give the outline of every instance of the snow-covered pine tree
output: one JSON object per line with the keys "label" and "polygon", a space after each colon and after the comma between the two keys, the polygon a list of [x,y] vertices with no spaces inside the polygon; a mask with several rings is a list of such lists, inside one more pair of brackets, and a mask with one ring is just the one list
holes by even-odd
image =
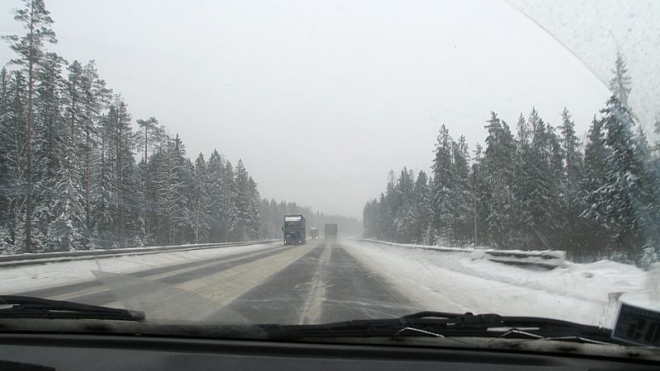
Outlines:
{"label": "snow-covered pine tree", "polygon": [[10,47],[18,56],[10,63],[21,66],[25,73],[27,82],[26,86],[27,94],[26,110],[25,151],[26,157],[24,174],[25,184],[25,198],[24,202],[25,208],[25,231],[24,248],[25,252],[34,252],[33,231],[34,195],[34,184],[35,178],[33,166],[34,148],[34,121],[35,115],[34,108],[36,89],[38,82],[37,70],[46,53],[46,43],[53,44],[57,42],[56,35],[50,27],[53,23],[50,13],[46,8],[43,0],[23,0],[25,7],[15,10],[14,19],[23,24],[25,31],[24,36],[10,35],[2,37],[10,43]]}
{"label": "snow-covered pine tree", "polygon": [[374,199],[366,203],[363,209],[363,237],[369,239],[377,239],[378,233],[378,213],[379,215],[378,206],[378,200]]}
{"label": "snow-covered pine tree", "polygon": [[552,149],[552,136],[548,127],[538,114],[535,108],[530,115],[528,123],[532,130],[531,153],[529,161],[529,169],[532,181],[532,185],[529,202],[530,214],[530,224],[523,227],[528,234],[533,246],[539,248],[552,248],[551,243],[552,232],[550,227],[553,223],[551,210],[553,210],[556,200],[553,190],[553,177],[551,165]]}
{"label": "snow-covered pine tree", "polygon": [[385,194],[381,193],[378,200],[378,206],[377,237],[378,240],[386,241],[390,240],[391,236],[391,219],[389,211],[387,205]]}
{"label": "snow-covered pine tree", "polygon": [[433,204],[433,223],[438,242],[451,245],[455,237],[451,228],[454,214],[451,201],[454,196],[454,189],[455,183],[454,170],[452,162],[452,151],[453,141],[448,130],[445,125],[442,125],[437,140],[435,151],[435,156],[432,167],[433,171],[433,184],[432,188]]}
{"label": "snow-covered pine tree", "polygon": [[563,245],[565,237],[567,224],[567,220],[564,213],[565,207],[560,200],[563,196],[561,179],[564,172],[564,165],[563,152],[559,136],[556,129],[548,123],[547,127],[548,143],[550,154],[550,162],[549,166],[551,177],[549,194],[553,201],[549,210],[549,218],[550,222],[546,227],[545,233],[548,237],[548,246],[552,248],[557,248]]}
{"label": "snow-covered pine tree", "polygon": [[191,195],[191,203],[194,207],[193,212],[195,243],[203,243],[208,241],[210,229],[210,222],[209,207],[210,203],[209,188],[210,184],[209,175],[206,162],[202,153],[200,153],[195,161],[194,170],[194,182],[193,191]]}
{"label": "snow-covered pine tree", "polygon": [[261,199],[259,206],[260,210],[259,211],[261,218],[260,229],[259,234],[264,238],[277,238],[280,236],[276,234],[276,229],[273,223],[274,216],[272,212],[274,208],[271,208],[271,202],[273,199],[270,201],[266,199]]}
{"label": "snow-covered pine tree", "polygon": [[395,187],[396,194],[398,197],[398,202],[395,206],[394,213],[395,241],[401,243],[410,243],[413,239],[413,233],[418,217],[416,213],[415,202],[413,194],[414,188],[414,173],[405,167],[400,174]]}
{"label": "snow-covered pine tree", "polygon": [[561,114],[562,124],[559,126],[561,151],[563,163],[563,171],[559,179],[560,185],[560,193],[561,197],[559,200],[563,213],[563,217],[566,223],[562,244],[571,254],[582,245],[584,244],[583,231],[583,219],[579,217],[580,213],[584,210],[584,201],[581,195],[581,182],[583,178],[583,156],[580,150],[581,146],[580,139],[576,136],[575,125],[568,110],[565,107]]}
{"label": "snow-covered pine tree", "polygon": [[67,121],[62,111],[62,99],[60,92],[64,82],[61,76],[62,59],[53,53],[47,53],[42,61],[38,74],[40,82],[37,88],[35,131],[35,189],[36,193],[34,221],[35,221],[34,237],[35,243],[39,232],[48,237],[42,249],[50,251],[69,251],[84,248],[83,231],[82,196],[78,175],[77,150],[74,142],[70,140]]}
{"label": "snow-covered pine tree", "polygon": [[583,209],[579,216],[585,220],[582,233],[587,239],[576,253],[578,258],[589,259],[597,259],[605,257],[610,248],[608,234],[604,226],[604,217],[601,213],[601,195],[598,191],[605,185],[606,161],[612,149],[605,146],[603,128],[603,121],[594,117],[590,127],[584,154],[584,175],[580,183],[581,195],[583,199]]}
{"label": "snow-covered pine tree", "polygon": [[413,229],[413,233],[412,242],[419,244],[431,244],[430,237],[432,221],[432,199],[431,195],[430,182],[427,175],[424,171],[420,171],[415,182],[413,194],[414,204],[416,219],[416,223]]}
{"label": "snow-covered pine tree", "polygon": [[222,210],[223,214],[222,215],[224,229],[224,235],[225,241],[237,241],[238,236],[236,235],[240,234],[239,225],[237,202],[239,192],[233,165],[232,165],[230,161],[226,161],[223,185],[224,203]]}
{"label": "snow-covered pine tree", "polygon": [[[67,132],[66,122],[62,112],[62,91],[63,80],[61,74],[62,59],[54,53],[47,53],[37,71],[37,75],[40,82],[36,88],[35,105],[35,177],[37,181],[35,185],[35,193],[38,197],[38,203],[45,205],[50,205],[52,199],[57,196],[54,186],[62,176],[64,158],[70,147],[66,140]],[[45,214],[43,222],[46,226],[50,222]]]}
{"label": "snow-covered pine tree", "polygon": [[211,242],[219,242],[227,240],[225,232],[227,228],[225,226],[227,222],[225,218],[227,204],[226,200],[228,196],[225,189],[225,169],[224,162],[219,153],[214,150],[208,160],[208,170],[209,184],[208,193],[209,201],[208,208],[209,212],[210,234],[209,238]]}
{"label": "snow-covered pine tree", "polygon": [[135,172],[135,165],[133,135],[131,125],[131,117],[124,102],[120,96],[116,96],[107,114],[101,121],[101,126],[99,130],[99,150],[94,169],[96,183],[93,201],[94,205],[93,214],[96,241],[104,247],[116,247],[142,243],[135,241],[133,237],[139,234],[141,228],[139,210],[141,195]]}
{"label": "snow-covered pine tree", "polygon": [[399,196],[396,190],[396,178],[393,170],[390,170],[388,177],[388,181],[384,197],[384,202],[381,211],[381,230],[386,241],[395,241],[396,236],[395,221],[397,205],[399,204]]}
{"label": "snow-covered pine tree", "polygon": [[488,225],[487,220],[489,209],[485,203],[489,194],[485,176],[483,175],[487,174],[483,161],[483,148],[480,143],[476,143],[474,154],[474,162],[471,171],[471,176],[473,189],[476,199],[473,207],[477,210],[473,210],[473,214],[474,242],[475,245],[483,245],[488,239]]}
{"label": "snow-covered pine tree", "polygon": [[250,201],[250,218],[248,222],[248,226],[247,237],[250,240],[257,240],[261,237],[260,234],[260,227],[262,220],[260,209],[260,197],[258,189],[257,184],[250,175],[248,178],[248,185]]}
{"label": "snow-covered pine tree", "polygon": [[185,210],[186,218],[181,225],[180,240],[175,244],[181,244],[195,241],[195,217],[198,203],[194,199],[198,196],[194,193],[196,184],[195,179],[195,166],[190,158],[184,156],[182,167],[183,170],[182,175],[182,180],[184,184],[183,192],[185,199]]}
{"label": "snow-covered pine tree", "polygon": [[629,102],[629,96],[631,92],[631,79],[629,75],[623,55],[619,52],[617,52],[617,56],[615,62],[615,68],[611,71],[614,75],[609,85],[610,91],[613,95],[620,103],[621,105],[625,107],[629,114],[633,115]]}
{"label": "snow-covered pine tree", "polygon": [[149,239],[150,233],[148,196],[150,184],[150,168],[148,162],[154,148],[157,144],[161,143],[166,139],[165,130],[155,117],[151,117],[145,120],[139,118],[136,122],[140,130],[135,133],[135,142],[137,146],[137,150],[141,152],[143,158],[141,167],[143,169],[141,178],[143,198],[142,203],[142,215],[146,238]]}
{"label": "snow-covered pine tree", "polygon": [[453,225],[452,223],[453,234],[456,238],[456,243],[463,246],[471,241],[473,236],[473,220],[472,216],[473,202],[473,190],[470,180],[469,151],[465,136],[461,136],[458,141],[452,144],[452,148],[454,183],[454,194],[450,201],[453,214]]}
{"label": "snow-covered pine tree", "polygon": [[108,114],[102,116],[99,123],[99,142],[92,168],[93,175],[92,178],[92,224],[93,232],[90,244],[103,248],[111,246],[113,240],[111,231],[112,215],[110,212],[110,206],[113,201],[115,190],[113,185],[111,164],[109,159],[110,147],[110,131],[109,118],[116,108],[110,105]]}
{"label": "snow-covered pine tree", "polygon": [[68,77],[65,83],[64,106],[64,113],[67,124],[67,133],[64,139],[67,143],[67,147],[71,149],[73,153],[71,154],[72,164],[77,169],[80,155],[78,149],[81,140],[81,129],[83,125],[85,112],[83,99],[84,93],[84,82],[83,67],[81,63],[76,60],[67,67],[68,73]]}
{"label": "snow-covered pine tree", "polygon": [[[629,78],[623,58],[619,52],[615,63],[614,76],[610,83],[611,96],[602,112],[603,118],[594,124],[592,128],[598,128],[602,131],[600,143],[592,138],[596,133],[590,133],[590,140],[585,151],[586,199],[587,206],[582,214],[591,224],[591,228],[608,237],[606,250],[600,253],[612,258],[617,258],[641,265],[645,247],[653,244],[653,228],[645,228],[654,224],[655,200],[653,181],[650,169],[644,159],[647,145],[636,140],[633,134],[633,126],[637,123],[628,103],[628,98],[631,91]],[[594,153],[599,153],[598,161],[594,161]]]}
{"label": "snow-covered pine tree", "polygon": [[486,147],[481,165],[484,181],[481,206],[486,209],[486,225],[488,238],[494,246],[500,248],[511,246],[513,227],[514,198],[512,187],[514,180],[513,167],[515,151],[514,139],[507,124],[498,118],[496,113],[492,112],[491,117],[486,126],[488,133],[486,140]]}
{"label": "snow-covered pine tree", "polygon": [[623,259],[640,264],[643,251],[649,237],[644,229],[645,217],[650,212],[652,196],[650,186],[643,161],[635,142],[632,132],[632,127],[635,123],[633,116],[623,104],[614,95],[608,100],[606,108],[601,111],[603,115],[603,126],[605,133],[605,145],[611,149],[605,161],[605,169],[604,186],[595,191],[601,203],[596,207],[603,218],[601,224],[609,231],[610,241],[616,252],[622,254]]}
{"label": "snow-covered pine tree", "polygon": [[189,220],[189,210],[187,209],[188,201],[185,194],[185,186],[186,170],[184,162],[185,150],[182,142],[178,134],[173,138],[166,142],[166,156],[162,170],[164,175],[160,190],[162,205],[161,209],[167,221],[166,229],[167,235],[167,244],[174,244],[181,240],[181,235]]}
{"label": "snow-covered pine tree", "polygon": [[[526,231],[528,226],[531,225],[532,219],[530,203],[534,186],[533,180],[532,157],[531,143],[532,137],[532,130],[529,122],[525,119],[521,113],[518,120],[517,127],[517,136],[515,144],[514,173],[515,181],[513,185],[513,191],[515,198],[514,213],[512,222],[515,227],[516,233],[516,239],[519,244],[525,246],[530,244],[529,235]],[[537,113],[534,109],[529,119]]]}
{"label": "snow-covered pine tree", "polygon": [[[7,191],[8,179],[2,178],[0,182],[0,254],[13,253],[13,242],[11,238],[10,224],[8,217],[9,204],[7,195],[4,193]],[[10,104],[11,100],[10,75],[4,66],[0,71],[0,130],[4,131],[8,126],[7,122],[10,116]],[[4,174],[8,174],[7,154],[6,141],[4,135],[0,139],[0,173]]]}
{"label": "snow-covered pine tree", "polygon": [[247,241],[248,229],[251,222],[251,214],[252,210],[249,183],[249,177],[242,161],[239,159],[236,168],[235,178],[236,188],[236,198],[234,199],[234,203],[236,210],[236,223],[234,227],[233,239],[240,241]]}
{"label": "snow-covered pine tree", "polygon": [[638,124],[635,136],[635,141],[639,155],[644,166],[645,174],[643,181],[648,186],[648,194],[647,207],[642,210],[641,217],[641,222],[646,238],[646,242],[642,249],[641,256],[638,264],[643,267],[647,267],[656,262],[660,259],[660,169],[655,164],[651,153],[652,151],[645,132],[642,126]]}
{"label": "snow-covered pine tree", "polygon": [[0,180],[2,187],[2,202],[5,206],[2,216],[7,233],[7,251],[13,253],[26,252],[25,248],[26,180],[25,175],[26,171],[27,103],[27,92],[25,76],[21,70],[11,72],[6,93],[5,111],[0,118],[0,130],[3,134],[0,138],[0,160],[4,176]]}
{"label": "snow-covered pine tree", "polygon": [[272,199],[269,204],[270,214],[273,228],[274,236],[280,237],[282,236],[281,231],[281,227],[282,219],[284,214],[279,214],[279,206],[276,200]]}
{"label": "snow-covered pine tree", "polygon": [[106,87],[106,82],[99,77],[94,61],[90,61],[84,66],[82,83],[83,119],[80,125],[81,138],[79,146],[82,163],[81,176],[84,199],[84,208],[85,212],[84,223],[85,229],[84,233],[86,249],[92,249],[98,247],[94,239],[94,219],[92,215],[94,183],[93,177],[94,173],[94,166],[97,161],[100,130],[103,113],[111,102],[112,91]]}
{"label": "snow-covered pine tree", "polygon": [[115,226],[116,236],[119,246],[134,245],[130,238],[136,235],[140,228],[136,223],[139,219],[139,211],[138,206],[141,199],[141,192],[136,185],[135,171],[134,144],[134,137],[131,124],[131,118],[126,103],[120,99],[115,103],[116,107],[116,116],[112,117],[113,121],[113,157],[115,161],[114,166],[117,193],[116,214],[116,218],[117,222]]}
{"label": "snow-covered pine tree", "polygon": [[169,137],[164,141],[157,144],[149,157],[148,170],[151,175],[150,181],[147,187],[147,206],[149,225],[149,240],[156,244],[167,244],[169,240],[169,236],[167,230],[169,227],[169,220],[166,216],[164,203],[164,198],[167,194],[164,190],[167,186],[167,181],[168,173],[165,163],[167,159],[167,144],[170,139]]}
{"label": "snow-covered pine tree", "polygon": [[[660,158],[660,139],[659,139],[652,145],[651,150],[651,156],[655,158]],[[660,114],[656,114],[655,120],[653,126],[653,132],[656,134],[660,134]]]}

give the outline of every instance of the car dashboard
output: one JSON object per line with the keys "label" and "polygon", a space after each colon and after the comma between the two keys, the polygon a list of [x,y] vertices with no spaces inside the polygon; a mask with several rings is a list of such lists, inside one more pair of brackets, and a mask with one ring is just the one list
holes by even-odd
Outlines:
{"label": "car dashboard", "polygon": [[24,371],[65,370],[267,370],[279,369],[296,371],[351,370],[369,371],[410,370],[482,370],[493,371],[514,369],[519,370],[652,370],[656,370],[659,363],[625,362],[613,359],[566,355],[504,351],[390,345],[313,343],[199,339],[129,335],[45,334],[11,334],[0,334],[0,369]]}

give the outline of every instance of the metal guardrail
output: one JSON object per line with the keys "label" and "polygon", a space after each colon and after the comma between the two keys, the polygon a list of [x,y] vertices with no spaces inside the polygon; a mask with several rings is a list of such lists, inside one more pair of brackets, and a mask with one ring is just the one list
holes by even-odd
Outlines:
{"label": "metal guardrail", "polygon": [[263,244],[275,242],[280,240],[265,240],[260,241],[230,242],[182,245],[149,247],[125,248],[91,250],[26,254],[4,255],[0,255],[0,268],[14,267],[28,265],[44,264],[48,263],[92,259],[106,258],[131,255],[139,255],[154,254],[173,251],[184,251],[241,246]]}
{"label": "metal guardrail", "polygon": [[499,263],[524,267],[532,267],[550,270],[559,267],[565,266],[566,258],[566,252],[559,250],[527,251],[519,250],[505,250],[483,249],[459,248],[454,248],[394,243],[374,240],[360,239],[360,241],[392,246],[427,250],[439,252],[449,252],[470,253],[473,260],[484,259]]}

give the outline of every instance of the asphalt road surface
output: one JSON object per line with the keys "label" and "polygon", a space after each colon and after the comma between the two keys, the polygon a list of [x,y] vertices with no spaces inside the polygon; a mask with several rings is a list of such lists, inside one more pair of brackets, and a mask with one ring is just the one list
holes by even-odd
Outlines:
{"label": "asphalt road surface", "polygon": [[298,246],[276,245],[267,249],[239,253],[220,258],[197,261],[122,275],[98,271],[97,280],[19,294],[98,305],[130,308],[145,311],[148,318],[178,320],[204,320],[229,323],[267,323],[290,324],[323,323],[355,319],[386,318],[404,315],[417,310],[404,294],[394,291],[380,272],[372,272],[351,255],[351,249],[359,248],[346,243],[318,241]]}

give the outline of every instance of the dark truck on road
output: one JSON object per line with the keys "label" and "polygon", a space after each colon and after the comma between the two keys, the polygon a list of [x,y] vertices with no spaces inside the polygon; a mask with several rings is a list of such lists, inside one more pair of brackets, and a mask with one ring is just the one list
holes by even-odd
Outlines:
{"label": "dark truck on road", "polygon": [[337,224],[325,224],[324,232],[325,234],[325,239],[328,240],[335,240],[337,239],[338,229]]}
{"label": "dark truck on road", "polygon": [[306,244],[306,232],[305,219],[303,215],[285,215],[284,220],[284,224],[282,228],[284,237],[284,245],[295,244]]}
{"label": "dark truck on road", "polygon": [[316,227],[310,227],[309,229],[310,239],[313,240],[317,240],[318,238],[318,228]]}

